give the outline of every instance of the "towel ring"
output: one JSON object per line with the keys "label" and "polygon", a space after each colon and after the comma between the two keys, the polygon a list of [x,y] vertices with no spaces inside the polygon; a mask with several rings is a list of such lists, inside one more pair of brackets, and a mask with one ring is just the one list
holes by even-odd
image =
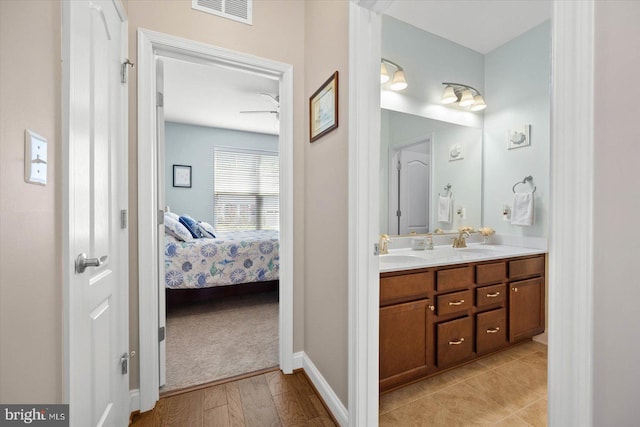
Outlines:
{"label": "towel ring", "polygon": [[[532,176],[527,176],[521,181],[519,181],[514,184],[512,188],[512,192],[515,194],[516,193],[515,189],[517,185],[522,184],[524,184],[528,182],[531,183],[533,179]],[[535,193],[537,187],[535,186],[534,185],[532,193]]]}
{"label": "towel ring", "polygon": [[444,196],[451,195],[452,195],[451,188],[452,187],[450,183],[444,187]]}

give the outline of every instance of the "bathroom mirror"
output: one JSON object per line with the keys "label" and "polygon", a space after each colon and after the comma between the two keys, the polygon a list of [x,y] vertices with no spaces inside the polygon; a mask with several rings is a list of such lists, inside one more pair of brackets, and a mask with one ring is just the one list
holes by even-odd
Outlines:
{"label": "bathroom mirror", "polygon": [[[438,228],[456,231],[461,225],[493,227],[497,233],[530,237],[546,237],[548,228],[550,129],[551,30],[546,9],[538,18],[539,24],[523,29],[516,29],[484,47],[470,47],[454,42],[435,21],[423,26],[418,18],[412,26],[398,17],[411,21],[417,16],[411,7],[424,9],[420,16],[429,17],[431,8],[441,15],[449,7],[448,2],[426,2],[422,3],[396,2],[382,19],[381,57],[394,66],[388,66],[389,82],[381,83],[380,231],[390,235],[431,232]],[[512,186],[527,176],[532,176],[531,187],[535,186],[534,223],[527,227],[511,224],[507,214],[514,199]],[[488,108],[481,111],[473,111],[455,104],[443,104],[444,82],[453,82],[472,87],[482,94]],[[453,201],[449,221],[441,221],[438,213],[440,193],[444,195],[449,184]],[[515,129],[530,129],[530,143],[516,147],[508,141],[509,132]],[[407,85],[403,90],[393,90],[393,73],[400,68]],[[467,44],[483,37],[480,31],[476,37],[465,38]],[[422,28],[434,28],[435,34]],[[396,169],[400,160],[401,170]]]}
{"label": "bathroom mirror", "polygon": [[[381,205],[380,215],[382,232],[391,235],[432,232],[435,228],[456,229],[462,225],[480,226],[481,222],[482,198],[482,130],[386,109],[381,109],[381,191],[380,195]],[[439,195],[450,195],[452,200],[451,221],[439,221]]]}

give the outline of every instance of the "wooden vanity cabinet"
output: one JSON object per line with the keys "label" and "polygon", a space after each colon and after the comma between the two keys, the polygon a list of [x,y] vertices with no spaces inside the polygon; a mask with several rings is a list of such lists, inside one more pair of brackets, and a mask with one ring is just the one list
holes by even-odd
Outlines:
{"label": "wooden vanity cabinet", "polygon": [[380,283],[380,322],[379,383],[380,391],[386,391],[467,362],[478,356],[489,354],[544,331],[544,299],[545,255],[532,256],[387,273],[382,273]]}

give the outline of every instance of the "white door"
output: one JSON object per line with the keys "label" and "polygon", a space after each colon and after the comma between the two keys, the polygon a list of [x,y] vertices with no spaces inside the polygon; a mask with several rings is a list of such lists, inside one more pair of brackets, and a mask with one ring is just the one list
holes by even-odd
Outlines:
{"label": "white door", "polygon": [[[165,143],[164,96],[164,69],[163,62],[159,57],[156,61],[156,137],[158,157],[157,174],[157,189],[158,193],[157,198],[159,204],[158,209],[162,210],[165,205]],[[158,221],[158,268],[158,324],[160,332],[159,341],[159,387],[166,385],[166,341],[165,337],[166,325],[166,295],[164,267],[164,228],[163,221]]]}
{"label": "white door", "polygon": [[71,426],[122,426],[128,424],[129,406],[128,398],[129,376],[122,366],[128,355],[128,231],[126,227],[127,185],[126,85],[121,82],[121,68],[126,52],[126,18],[121,3],[103,0],[83,1],[63,1],[64,64],[65,105],[64,133],[68,138],[68,151],[65,150],[67,189],[64,200],[67,218],[68,246],[65,251],[67,283],[66,306],[67,353],[66,357],[68,382],[67,396],[70,406]]}
{"label": "white door", "polygon": [[429,223],[429,191],[430,183],[429,179],[430,175],[428,156],[426,153],[416,152],[409,150],[403,150],[401,153],[401,160],[399,209],[401,213],[400,220],[400,230],[399,234],[407,234],[413,231],[419,234],[427,232]]}
{"label": "white door", "polygon": [[414,231],[419,234],[429,232],[429,208],[431,180],[430,161],[430,150],[431,138],[414,143],[393,149],[390,154],[389,179],[389,233],[404,235]]}

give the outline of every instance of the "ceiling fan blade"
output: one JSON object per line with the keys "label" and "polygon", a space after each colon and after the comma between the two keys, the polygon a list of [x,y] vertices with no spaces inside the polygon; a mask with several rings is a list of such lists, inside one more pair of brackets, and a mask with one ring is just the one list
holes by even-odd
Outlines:
{"label": "ceiling fan blade", "polygon": [[263,113],[278,114],[278,111],[274,110],[250,110],[248,111],[240,111],[240,113]]}
{"label": "ceiling fan blade", "polygon": [[273,95],[266,93],[260,93],[260,94],[268,99],[272,102],[273,102],[275,106],[279,107],[279,96],[277,95]]}

